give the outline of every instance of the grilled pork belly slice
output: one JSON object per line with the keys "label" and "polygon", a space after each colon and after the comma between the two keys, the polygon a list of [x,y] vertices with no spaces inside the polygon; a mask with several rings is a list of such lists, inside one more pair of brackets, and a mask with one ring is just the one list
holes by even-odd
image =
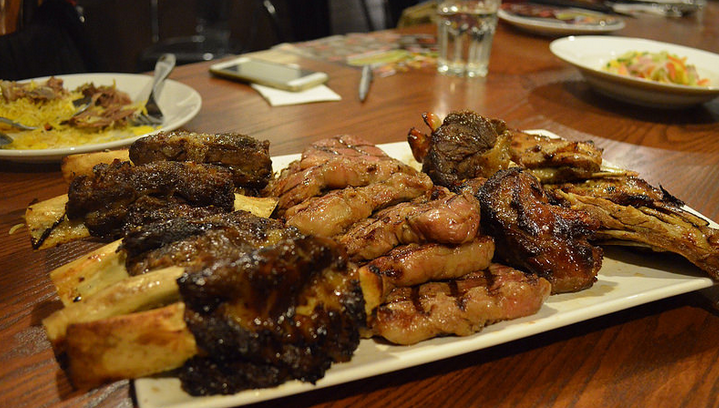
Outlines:
{"label": "grilled pork belly slice", "polygon": [[417,197],[432,188],[432,181],[424,174],[418,172],[414,174],[395,173],[386,180],[363,187],[349,187],[339,190],[333,190],[322,196],[311,198],[288,209],[284,215],[287,224],[296,227],[303,233],[327,236],[332,236],[342,233],[350,226],[357,222],[365,219],[378,210]]}
{"label": "grilled pork belly slice", "polygon": [[655,188],[639,177],[610,177],[579,182],[545,186],[551,196],[567,207],[588,213],[602,225],[595,234],[595,238],[598,243],[648,247],[656,251],[664,251],[679,254],[706,272],[714,279],[719,279],[719,230],[710,227],[708,221],[682,209],[685,204],[662,189]]}
{"label": "grilled pork belly slice", "polygon": [[489,177],[498,170],[508,168],[510,163],[509,150],[509,134],[503,121],[487,119],[471,111],[451,112],[439,125],[439,119],[433,114],[423,113],[424,122],[431,128],[431,134],[427,135],[414,128],[409,131],[408,141],[416,160],[422,163],[422,171],[428,174],[435,184],[451,188],[461,184],[464,180],[479,177]]}
{"label": "grilled pork belly slice", "polygon": [[512,161],[524,168],[528,169],[543,183],[552,183],[589,178],[600,172],[602,163],[602,150],[598,148],[591,142],[574,142],[563,139],[531,134],[514,129],[509,132],[511,136],[510,153]]}
{"label": "grilled pork belly slice", "polygon": [[274,245],[283,239],[301,236],[296,229],[285,227],[280,221],[256,216],[246,211],[235,212],[220,214],[199,218],[182,217],[148,224],[130,232],[123,238],[122,248],[126,254],[126,267],[129,275],[137,275],[153,270],[170,266],[210,265],[220,260],[238,258],[248,251],[262,247]]}
{"label": "grilled pork belly slice", "polygon": [[433,189],[409,202],[404,202],[377,212],[372,217],[354,224],[345,234],[337,237],[338,241],[345,246],[350,257],[355,260],[371,260],[388,252],[393,248],[402,244],[434,242],[446,244],[461,244],[472,241],[478,233],[480,217],[479,203],[475,197],[466,193],[456,194],[443,187],[434,187]]}
{"label": "grilled pork belly slice", "polygon": [[[371,144],[358,138],[351,138],[342,136],[329,140],[325,140],[311,146],[303,153],[302,159],[292,163],[280,173],[277,179],[273,180],[263,194],[279,198],[276,214],[281,217],[287,209],[327,190],[364,186],[386,180],[395,173],[417,174],[416,170],[396,159],[390,157],[377,148],[370,148]],[[330,150],[329,145],[335,147]]]}
{"label": "grilled pork belly slice", "polygon": [[438,336],[447,335],[465,336],[478,332],[485,326],[499,321],[513,319],[534,314],[539,310],[550,293],[550,283],[542,278],[498,264],[492,264],[488,269],[472,273],[458,279],[442,282],[431,282],[416,286],[395,288],[389,295],[387,301],[376,309],[375,313],[369,317],[371,333],[382,337],[393,343],[409,345]]}
{"label": "grilled pork belly slice", "polygon": [[228,212],[233,210],[234,202],[234,188],[230,171],[218,166],[188,162],[156,162],[138,166],[134,166],[127,162],[114,161],[111,165],[101,164],[94,168],[92,176],[80,176],[74,179],[69,188],[66,214],[69,219],[82,219],[92,236],[107,237],[119,236],[127,223],[126,217],[129,213],[154,211],[159,207],[185,204],[195,207],[213,206]]}
{"label": "grilled pork belly slice", "polygon": [[322,377],[331,363],[350,359],[359,342],[359,330],[365,322],[364,305],[355,270],[349,267],[340,247],[331,239],[308,236],[284,240],[273,246],[261,248],[235,260],[217,262],[206,268],[190,268],[178,281],[182,297],[186,305],[185,319],[196,340],[200,354],[186,363],[180,373],[184,390],[194,395],[235,393],[243,389],[272,386],[289,379],[314,382]]}
{"label": "grilled pork belly slice", "polygon": [[552,285],[552,293],[558,293],[578,291],[592,286],[601,267],[603,256],[602,248],[592,245],[588,240],[599,226],[598,222],[587,213],[551,204],[538,179],[528,172],[518,168],[501,171],[490,177],[477,193],[481,206],[482,230],[496,239],[496,255],[506,263],[512,266],[547,279]]}
{"label": "grilled pork belly slice", "polygon": [[259,191],[267,185],[272,175],[272,164],[269,152],[269,141],[259,141],[249,136],[237,133],[212,134],[183,131],[159,132],[159,133],[138,139],[129,147],[129,156],[134,164],[139,165],[160,161],[190,161],[198,163],[206,163],[219,165],[228,168],[232,173],[235,186],[241,188],[250,193]]}
{"label": "grilled pork belly slice", "polygon": [[435,281],[459,278],[469,273],[485,269],[490,265],[494,252],[494,240],[490,237],[480,235],[470,242],[456,246],[433,243],[423,244],[409,244],[395,248],[386,255],[372,260],[359,268],[358,273],[365,301],[366,313],[370,315],[373,309],[380,305],[394,288],[400,286],[413,286],[431,281]]}

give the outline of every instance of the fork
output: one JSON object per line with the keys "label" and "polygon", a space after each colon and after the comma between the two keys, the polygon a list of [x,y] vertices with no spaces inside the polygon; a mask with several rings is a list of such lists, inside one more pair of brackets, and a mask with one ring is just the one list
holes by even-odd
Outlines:
{"label": "fork", "polygon": [[162,124],[164,116],[157,102],[161,91],[164,86],[164,81],[173,69],[176,63],[176,58],[174,54],[167,53],[159,57],[155,67],[151,91],[145,106],[145,112],[141,112],[133,118],[133,123],[137,125],[149,125],[154,126]]}

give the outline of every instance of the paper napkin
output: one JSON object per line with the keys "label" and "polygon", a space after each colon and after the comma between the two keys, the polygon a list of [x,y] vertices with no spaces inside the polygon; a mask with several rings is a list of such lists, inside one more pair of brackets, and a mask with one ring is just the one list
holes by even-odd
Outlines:
{"label": "paper napkin", "polygon": [[328,101],[337,101],[342,100],[340,96],[325,85],[319,85],[306,90],[295,92],[282,90],[257,84],[250,85],[256,90],[269,102],[271,106],[281,106],[299,104]]}

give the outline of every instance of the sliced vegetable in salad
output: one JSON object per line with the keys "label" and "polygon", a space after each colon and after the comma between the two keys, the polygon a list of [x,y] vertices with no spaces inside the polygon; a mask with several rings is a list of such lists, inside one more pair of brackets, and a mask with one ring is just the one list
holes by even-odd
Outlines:
{"label": "sliced vegetable in salad", "polygon": [[621,75],[630,76],[665,83],[693,86],[710,86],[710,81],[706,78],[699,78],[695,66],[686,63],[686,57],[682,58],[664,51],[655,53],[651,52],[630,51],[608,62],[603,68],[604,71]]}

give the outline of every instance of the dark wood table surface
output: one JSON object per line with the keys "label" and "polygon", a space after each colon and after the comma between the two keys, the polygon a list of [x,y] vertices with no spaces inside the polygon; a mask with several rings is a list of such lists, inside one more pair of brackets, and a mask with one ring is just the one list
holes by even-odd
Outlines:
{"label": "dark wood table surface", "polygon": [[[195,88],[203,98],[202,110],[185,128],[205,132],[237,131],[270,141],[273,156],[299,152],[312,141],[346,132],[378,143],[402,141],[412,126],[426,130],[420,114],[430,111],[442,116],[453,110],[472,109],[484,115],[504,119],[510,126],[527,129],[545,128],[573,140],[591,140],[604,149],[606,159],[635,170],[652,183],[658,184],[713,220],[719,220],[719,99],[687,110],[668,111],[640,108],[611,100],[592,92],[577,70],[554,57],[549,50],[550,38],[531,36],[500,23],[492,52],[490,74],[485,80],[444,77],[429,69],[420,69],[375,80],[365,104],[357,100],[358,69],[272,51],[268,57],[297,62],[330,74],[329,86],[342,96],[342,101],[272,108],[247,85],[210,77],[207,63],[177,67],[171,78]],[[519,407],[719,407],[719,318],[712,296],[719,297],[713,289],[669,298],[491,348],[397,372],[264,403],[256,407],[329,407],[446,406]],[[10,234],[11,227],[20,224],[27,204],[65,193],[67,189],[61,178],[57,164],[40,165],[0,162],[0,407],[131,407],[135,404],[131,382],[121,381],[84,393],[74,392],[56,361],[40,322],[60,305],[47,273],[94,247],[94,243],[76,243],[49,250],[33,251],[24,228]],[[612,35],[647,38],[685,45],[719,53],[719,2],[710,0],[703,10],[685,18],[666,18],[647,15],[626,20],[626,28]]]}

